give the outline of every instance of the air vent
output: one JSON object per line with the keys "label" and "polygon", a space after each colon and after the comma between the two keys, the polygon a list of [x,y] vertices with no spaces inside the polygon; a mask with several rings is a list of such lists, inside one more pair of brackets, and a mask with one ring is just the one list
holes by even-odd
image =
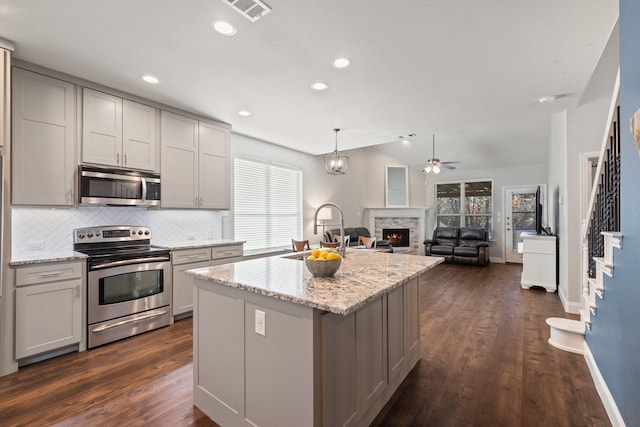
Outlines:
{"label": "air vent", "polygon": [[238,12],[253,23],[271,11],[271,8],[260,0],[221,0]]}

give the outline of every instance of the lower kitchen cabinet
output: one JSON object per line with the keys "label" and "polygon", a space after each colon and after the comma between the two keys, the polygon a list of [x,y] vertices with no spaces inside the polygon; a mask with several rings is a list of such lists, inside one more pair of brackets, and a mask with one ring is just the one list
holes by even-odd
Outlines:
{"label": "lower kitchen cabinet", "polygon": [[323,425],[332,426],[336,425],[345,426],[368,425],[420,358],[419,297],[418,278],[414,278],[402,286],[389,292],[347,316],[329,313],[322,316],[323,342]]}
{"label": "lower kitchen cabinet", "polygon": [[82,318],[84,287],[83,262],[66,262],[62,263],[50,263],[16,268],[16,347],[15,351],[17,360],[81,343],[82,339]]}
{"label": "lower kitchen cabinet", "polygon": [[172,308],[174,317],[187,317],[192,314],[193,306],[193,300],[194,278],[190,277],[185,274],[187,270],[234,262],[241,260],[243,255],[243,248],[242,244],[226,245],[193,249],[173,250],[172,253],[173,277],[173,300]]}

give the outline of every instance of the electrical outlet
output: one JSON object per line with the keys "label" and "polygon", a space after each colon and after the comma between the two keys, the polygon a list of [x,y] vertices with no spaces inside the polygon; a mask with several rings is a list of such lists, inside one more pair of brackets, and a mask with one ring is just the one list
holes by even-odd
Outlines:
{"label": "electrical outlet", "polygon": [[187,236],[187,240],[195,240],[195,233],[188,233]]}
{"label": "electrical outlet", "polygon": [[266,336],[266,327],[265,312],[264,312],[260,310],[255,310],[255,333],[264,336]]}
{"label": "electrical outlet", "polygon": [[214,238],[214,234],[213,230],[208,230],[207,233],[207,238],[208,240],[212,240]]}

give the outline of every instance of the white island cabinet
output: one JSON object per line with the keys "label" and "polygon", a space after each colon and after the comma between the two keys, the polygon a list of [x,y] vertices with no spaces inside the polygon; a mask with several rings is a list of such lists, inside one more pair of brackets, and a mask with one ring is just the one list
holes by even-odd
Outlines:
{"label": "white island cabinet", "polygon": [[441,258],[367,251],[348,253],[334,278],[313,278],[301,260],[289,257],[264,258],[187,271],[195,280],[196,288],[194,304],[194,404],[218,424],[228,426],[368,426],[387,402],[420,358],[420,330],[419,295],[424,273],[442,262]]}
{"label": "white island cabinet", "polygon": [[74,345],[76,351],[82,339],[82,318],[84,291],[84,261],[70,261],[35,264],[16,268],[16,359],[21,359]]}

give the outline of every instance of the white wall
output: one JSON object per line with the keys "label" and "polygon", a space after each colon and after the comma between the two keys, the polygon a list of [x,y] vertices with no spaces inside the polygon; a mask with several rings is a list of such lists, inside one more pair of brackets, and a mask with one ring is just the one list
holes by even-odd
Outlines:
{"label": "white wall", "polygon": [[[384,207],[385,196],[384,191],[385,166],[403,164],[374,147],[345,151],[350,158],[347,175],[330,176],[324,171],[323,156],[312,156],[232,132],[231,141],[231,156],[281,164],[303,170],[303,238],[315,243],[320,240],[321,235],[313,235],[313,220],[316,208],[326,202],[333,202],[339,205],[344,213],[345,227],[365,226],[363,212],[365,208]],[[426,207],[424,185],[424,177],[420,171],[410,169],[409,179],[410,207]],[[228,216],[223,217],[223,238],[233,238],[233,209]]]}
{"label": "white wall", "polygon": [[580,103],[577,107],[555,114],[552,120],[549,151],[549,173],[548,177],[550,205],[550,226],[559,239],[559,294],[565,310],[572,313],[578,313],[582,295],[582,271],[581,260],[582,254],[581,219],[581,154],[600,150],[604,136],[608,131],[609,124],[608,111],[611,103],[619,61],[618,47],[619,43],[619,33],[617,25],[613,30],[604,52],[585,91]]}

